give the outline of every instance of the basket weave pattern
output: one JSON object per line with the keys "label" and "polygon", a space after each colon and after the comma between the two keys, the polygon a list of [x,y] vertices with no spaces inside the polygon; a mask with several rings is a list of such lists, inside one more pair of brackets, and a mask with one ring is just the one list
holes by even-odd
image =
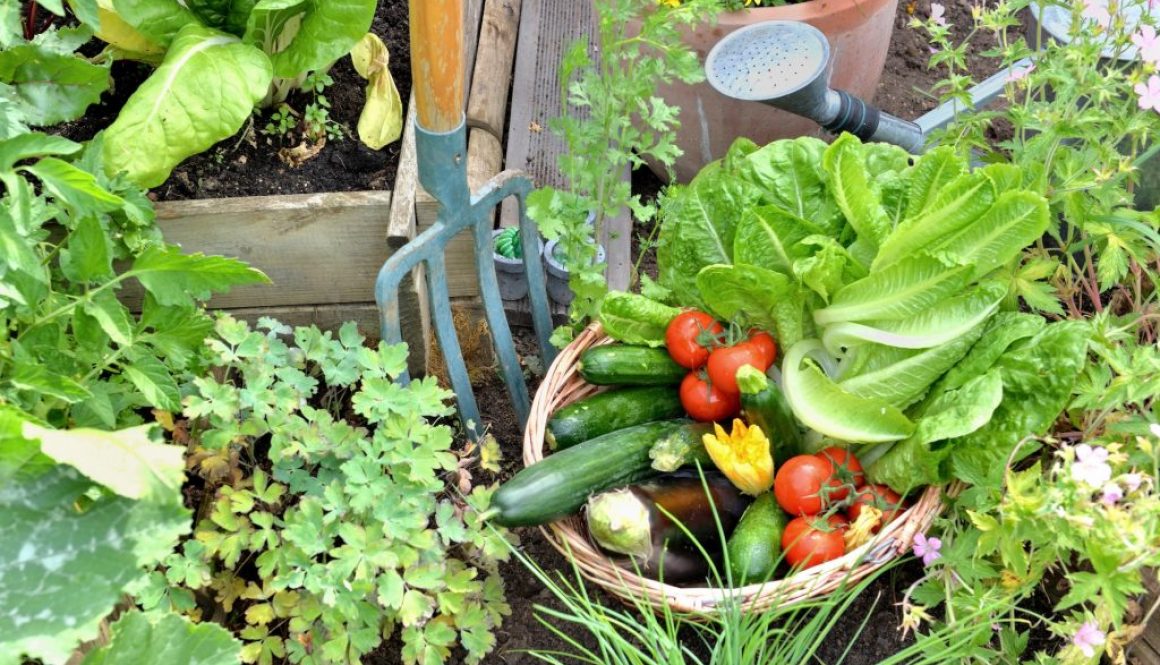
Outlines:
{"label": "basket weave pattern", "polygon": [[[570,516],[541,527],[541,532],[558,551],[574,560],[584,577],[625,601],[647,600],[656,611],[667,605],[678,613],[711,614],[719,604],[730,599],[740,602],[746,611],[761,611],[824,595],[843,585],[861,579],[910,549],[915,534],[924,532],[943,508],[941,487],[927,488],[913,505],[866,543],[838,559],[815,566],[789,577],[732,589],[708,587],[678,587],[640,576],[613,563],[589,538],[583,518]],[[583,331],[557,357],[550,367],[534,398],[523,441],[523,462],[529,466],[544,459],[546,426],[551,414],[560,408],[597,392],[602,388],[585,383],[577,371],[580,355],[589,348],[612,342],[595,323]]]}

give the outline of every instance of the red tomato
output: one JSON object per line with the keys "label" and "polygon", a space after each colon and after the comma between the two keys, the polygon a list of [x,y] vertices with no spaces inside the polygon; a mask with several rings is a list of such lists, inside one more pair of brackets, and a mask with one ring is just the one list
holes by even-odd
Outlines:
{"label": "red tomato", "polygon": [[826,520],[816,517],[797,517],[790,521],[784,529],[781,542],[786,561],[790,566],[803,569],[838,558],[845,554],[843,531],[846,526],[845,520],[838,515],[832,515]]}
{"label": "red tomato", "polygon": [[857,520],[864,505],[871,505],[883,511],[883,516],[881,524],[873,529],[874,533],[878,531],[880,527],[894,520],[905,508],[901,497],[887,486],[883,485],[864,485],[857,488],[852,505],[848,508],[847,512],[851,520]]}
{"label": "red tomato", "polygon": [[693,419],[701,422],[720,421],[730,418],[737,414],[740,408],[739,397],[735,394],[731,395],[723,392],[716,385],[712,385],[694,371],[689,373],[681,383],[679,394],[682,405],[686,411]]}
{"label": "red tomato", "polygon": [[777,470],[774,483],[775,497],[782,508],[792,515],[816,515],[831,503],[828,493],[835,490],[827,489],[827,493],[822,492],[823,485],[832,488],[838,485],[833,466],[827,459],[813,455],[799,455],[789,459]]}
{"label": "red tomato", "polygon": [[677,315],[666,327],[665,344],[672,359],[682,366],[691,369],[703,367],[709,358],[710,349],[714,344],[713,340],[718,339],[724,332],[723,326],[708,314],[697,310],[686,310]]}
{"label": "red tomato", "polygon": [[851,488],[858,488],[865,484],[865,478],[862,467],[859,461],[853,454],[842,448],[834,446],[823,450],[816,455],[823,458],[832,464],[837,482],[842,488],[830,494],[830,498],[836,501],[844,499],[848,496]]}
{"label": "red tomato", "polygon": [[757,346],[747,342],[742,342],[730,347],[716,349],[710,354],[708,362],[708,373],[710,381],[718,388],[728,394],[739,395],[739,390],[736,379],[736,373],[742,366],[749,365],[762,372],[768,369],[763,353]]}
{"label": "red tomato", "polygon": [[763,355],[766,359],[765,364],[765,369],[772,366],[777,356],[777,347],[774,339],[769,333],[762,331],[755,330],[750,332],[748,341],[762,351]]}

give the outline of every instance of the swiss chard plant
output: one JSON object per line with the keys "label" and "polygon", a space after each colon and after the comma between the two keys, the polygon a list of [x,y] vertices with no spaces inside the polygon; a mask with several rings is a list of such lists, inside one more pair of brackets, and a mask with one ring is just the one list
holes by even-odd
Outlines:
{"label": "swiss chard plant", "polygon": [[[87,146],[43,133],[23,133],[0,141],[0,180],[5,190],[0,205],[0,322],[8,334],[0,341],[0,399],[56,426],[116,427],[141,422],[141,408],[179,410],[178,376],[199,369],[203,338],[213,326],[199,303],[235,285],[268,281],[263,274],[234,259],[183,253],[176,247],[164,244],[155,225],[152,203],[136,185],[103,174],[99,142]],[[126,288],[135,288],[140,296],[141,313],[134,313],[116,295]]]}
{"label": "swiss chard plant", "polygon": [[257,106],[276,106],[312,72],[328,69],[337,59],[351,53],[358,70],[369,81],[367,101],[358,127],[361,140],[376,149],[398,138],[402,125],[401,100],[388,71],[386,46],[369,30],[377,4],[376,0],[268,0],[183,2],[179,0],[71,0],[76,15],[110,46],[113,57],[137,59],[157,64],[159,68],[132,94],[104,136],[103,155],[109,174],[125,173],[130,181],[148,188],[162,184],[177,163],[238,132]]}
{"label": "swiss chard plant", "polygon": [[450,394],[429,377],[403,386],[394,380],[406,367],[406,345],[367,347],[353,324],[344,325],[336,338],[313,327],[292,329],[266,319],[254,331],[244,323],[222,316],[209,345],[217,371],[193,381],[193,392],[184,400],[185,421],[172,424],[191,444],[190,466],[204,480],[204,497],[196,518],[195,537],[166,559],[141,596],[148,607],[171,607],[196,616],[212,616],[239,632],[244,662],[357,663],[398,630],[404,663],[443,663],[457,644],[467,651],[468,662],[479,662],[495,645],[494,631],[508,612],[497,563],[508,556],[507,536],[482,523],[478,509],[488,503],[489,489],[471,486],[469,468],[478,456],[493,465],[494,448],[475,448],[469,456],[452,451],[453,430],[438,420],[451,414]]}

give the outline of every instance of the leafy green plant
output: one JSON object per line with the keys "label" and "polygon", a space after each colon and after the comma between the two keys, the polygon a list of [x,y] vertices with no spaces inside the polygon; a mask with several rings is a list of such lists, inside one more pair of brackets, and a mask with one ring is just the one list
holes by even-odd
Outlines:
{"label": "leafy green plant", "polygon": [[[268,663],[287,658],[296,663],[356,663],[399,628],[404,663],[443,663],[457,643],[467,650],[469,662],[479,662],[495,643],[492,633],[508,612],[496,564],[507,557],[507,536],[484,526],[476,510],[487,503],[491,491],[464,481],[471,459],[452,452],[452,429],[432,421],[451,415],[448,393],[429,377],[404,386],[393,381],[407,366],[405,345],[366,348],[353,323],[343,326],[337,338],[313,328],[290,329],[266,318],[253,331],[244,323],[222,316],[209,343],[217,369],[213,375],[196,378],[184,409],[193,452],[189,461],[205,481],[206,498],[197,517],[196,534],[153,575],[148,595],[152,602],[214,617],[239,630],[245,662]],[[460,478],[465,497],[448,490],[444,475]],[[293,345],[281,338],[293,333]]]}
{"label": "leafy green plant", "polygon": [[[561,65],[559,82],[565,107],[549,127],[566,142],[568,149],[560,155],[559,168],[566,182],[565,188],[544,187],[529,195],[528,213],[548,240],[559,240],[575,299],[569,309],[574,328],[595,314],[597,305],[607,289],[603,264],[596,264],[597,246],[606,220],[619,214],[627,207],[639,221],[652,220],[656,207],[641,201],[624,177],[626,169],[641,167],[648,158],[670,167],[681,152],[675,144],[678,110],[656,96],[657,84],[677,80],[693,84],[705,78],[696,54],[680,39],[682,30],[712,19],[717,11],[715,0],[695,0],[675,6],[659,6],[651,0],[602,0],[596,3],[599,27],[596,45],[584,37],[571,44]],[[572,331],[562,327],[554,337],[557,343],[566,343]],[[598,46],[598,55],[594,60],[589,50]],[[629,28],[639,23],[639,30]]]}
{"label": "leafy green plant", "polygon": [[288,137],[298,124],[297,114],[288,104],[282,103],[271,113],[270,118],[263,131],[267,134],[282,137]]}
{"label": "leafy green plant", "polygon": [[[189,511],[182,505],[183,456],[180,448],[153,441],[148,425],[110,432],[89,429],[53,430],[9,406],[0,405],[0,509],[6,517],[0,523],[0,560],[4,561],[0,584],[0,661],[8,663],[31,658],[50,664],[65,663],[81,642],[97,638],[102,621],[190,529]],[[236,662],[241,644],[224,629],[212,624],[195,625],[175,614],[147,616],[131,608],[112,627],[109,643],[88,654],[83,663],[145,662],[160,658],[178,665],[195,662],[220,665]]]}
{"label": "leafy green plant", "polygon": [[[9,333],[0,343],[0,398],[56,426],[116,427],[141,422],[139,408],[179,409],[178,375],[198,368],[203,338],[212,325],[198,303],[235,285],[268,281],[263,274],[234,259],[183,253],[177,247],[163,244],[155,226],[152,205],[140,189],[120,178],[108,178],[101,167],[99,142],[88,146],[40,133],[24,133],[0,142],[0,179],[6,190],[0,206],[0,323]],[[143,295],[140,314],[134,314],[115,295],[130,284]]]}
{"label": "leafy green plant", "polygon": [[[160,63],[157,71],[134,92],[105,134],[104,150],[105,166],[110,173],[126,172],[128,180],[149,188],[161,184],[178,163],[238,131],[256,106],[272,106],[285,101],[287,95],[314,73],[309,85],[316,94],[333,62],[355,49],[369,29],[377,4],[376,0],[346,0],[239,3],[208,2],[188,3],[171,0],[72,0],[78,17],[113,48],[113,55]],[[381,111],[396,108],[388,98],[399,96],[391,84],[368,86],[369,97],[365,111],[374,121],[359,122],[359,134],[372,148],[384,145],[383,128],[401,126],[401,120]],[[317,105],[309,122],[316,136],[335,136],[334,129],[319,119],[326,106]],[[390,77],[384,67],[376,70],[379,77]]]}

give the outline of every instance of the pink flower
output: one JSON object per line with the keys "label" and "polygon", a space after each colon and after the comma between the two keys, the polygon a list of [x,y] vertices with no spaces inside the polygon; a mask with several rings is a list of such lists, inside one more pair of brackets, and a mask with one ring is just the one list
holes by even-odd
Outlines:
{"label": "pink flower", "polygon": [[935,537],[929,538],[922,534],[916,534],[912,547],[913,553],[922,559],[924,566],[930,566],[933,562],[941,557],[941,540]]}
{"label": "pink flower", "polygon": [[1111,18],[1108,8],[1107,0],[1084,0],[1084,7],[1082,17],[1094,20],[1100,27],[1106,28],[1110,24]]}
{"label": "pink flower", "polygon": [[1137,491],[1143,482],[1143,477],[1138,473],[1133,472],[1123,475],[1123,481],[1129,493]]}
{"label": "pink flower", "polygon": [[1036,65],[1033,63],[1025,67],[1016,67],[1011,70],[1007,77],[1007,82],[1016,82],[1025,79],[1033,70],[1034,72]]}
{"label": "pink flower", "polygon": [[[1107,449],[1099,446],[1093,447],[1087,444],[1081,444],[1075,447],[1075,460],[1071,466],[1071,475],[1073,480],[1086,484],[1093,488],[1100,487],[1111,478],[1111,469],[1107,462],[1108,453]],[[1157,95],[1160,95],[1160,77],[1152,77],[1157,79]]]}
{"label": "pink flower", "polygon": [[1096,621],[1087,621],[1078,629],[1073,637],[1072,642],[1086,657],[1090,658],[1095,655],[1095,647],[1100,646],[1104,643],[1106,636],[1104,632],[1099,629]]}
{"label": "pink flower", "polygon": [[1152,64],[1157,64],[1160,60],[1160,39],[1157,38],[1155,28],[1149,25],[1142,25],[1139,32],[1131,36],[1132,43],[1137,46],[1140,57],[1145,62]]}
{"label": "pink flower", "polygon": [[1144,110],[1153,109],[1160,113],[1160,76],[1153,74],[1148,79],[1147,84],[1143,83],[1136,84],[1134,90],[1139,97],[1138,102],[1139,107]]}
{"label": "pink flower", "polygon": [[1106,505],[1113,505],[1122,499],[1124,495],[1122,488],[1117,484],[1113,482],[1107,482],[1102,489],[1101,501]]}
{"label": "pink flower", "polygon": [[933,22],[941,26],[946,26],[947,22],[944,16],[945,12],[945,6],[939,3],[932,2],[931,5],[930,17]]}

